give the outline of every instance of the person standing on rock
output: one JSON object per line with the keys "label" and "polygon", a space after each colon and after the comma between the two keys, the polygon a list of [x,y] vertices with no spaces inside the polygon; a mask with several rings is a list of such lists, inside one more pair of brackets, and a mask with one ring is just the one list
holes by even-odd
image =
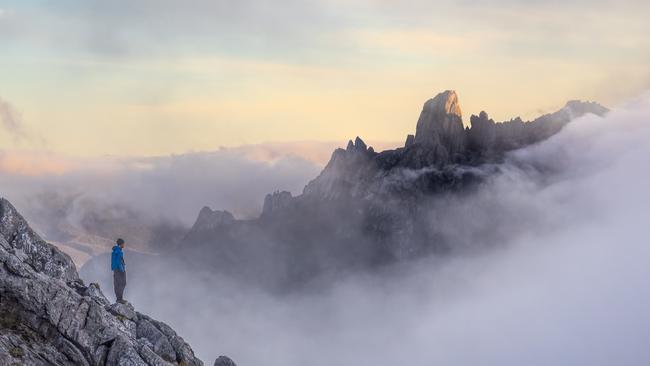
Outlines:
{"label": "person standing on rock", "polygon": [[112,248],[111,263],[111,270],[113,271],[114,283],[114,289],[116,297],[118,303],[127,303],[123,298],[124,290],[126,286],[126,268],[124,258],[124,254],[123,250],[125,246],[125,241],[120,238],[116,240],[116,245]]}

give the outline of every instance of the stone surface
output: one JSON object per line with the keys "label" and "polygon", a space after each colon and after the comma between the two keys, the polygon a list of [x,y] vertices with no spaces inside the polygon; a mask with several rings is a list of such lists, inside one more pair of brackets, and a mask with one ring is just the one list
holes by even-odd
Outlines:
{"label": "stone surface", "polygon": [[229,358],[225,356],[219,356],[215,361],[214,366],[236,366],[235,362]]}
{"label": "stone surface", "polygon": [[129,303],[115,303],[107,306],[106,308],[109,312],[116,316],[124,318],[124,319],[133,320],[136,318],[135,308]]}
{"label": "stone surface", "polygon": [[286,191],[277,191],[271,194],[267,194],[265,198],[262,212],[262,216],[271,214],[286,207],[290,204],[293,197],[290,192]]}
{"label": "stone surface", "polygon": [[225,226],[235,221],[234,216],[230,212],[226,211],[211,210],[208,206],[202,208],[195,223],[192,228],[192,230],[211,230],[220,227]]}
{"label": "stone surface", "polygon": [[416,152],[426,160],[421,165],[428,165],[441,162],[445,163],[464,150],[465,138],[460,106],[457,95],[455,91],[447,90],[435,96],[424,104],[423,109],[417,122],[414,143],[419,146]]}
{"label": "stone surface", "polygon": [[0,365],[77,365],[132,366],[173,365],[198,366],[204,364],[194,354],[190,346],[167,325],[136,312],[131,304],[110,304],[96,284],[85,285],[79,278],[72,261],[55,247],[45,242],[31,230],[23,218],[8,201],[0,198]]}
{"label": "stone surface", "polygon": [[404,146],[406,148],[407,148],[413,145],[415,141],[415,136],[411,134],[408,134]]}

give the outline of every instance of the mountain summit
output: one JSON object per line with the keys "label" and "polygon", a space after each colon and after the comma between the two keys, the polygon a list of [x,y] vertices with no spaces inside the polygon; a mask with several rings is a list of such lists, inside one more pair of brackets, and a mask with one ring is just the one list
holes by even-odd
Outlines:
{"label": "mountain summit", "polygon": [[414,142],[422,144],[432,148],[438,148],[446,150],[443,153],[448,156],[460,151],[463,149],[463,130],[462,115],[460,106],[456,92],[451,90],[447,90],[428,100],[424,105],[416,126],[416,131]]}

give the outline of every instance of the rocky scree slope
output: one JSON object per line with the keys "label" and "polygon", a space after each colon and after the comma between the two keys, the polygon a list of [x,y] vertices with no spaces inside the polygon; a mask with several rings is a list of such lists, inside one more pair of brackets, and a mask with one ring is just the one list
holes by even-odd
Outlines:
{"label": "rocky scree slope", "polygon": [[[85,285],[79,276],[71,259],[52,245],[44,241],[30,228],[25,220],[7,200],[0,198],[0,365],[50,365],[157,366],[172,365],[195,366],[204,364],[195,357],[192,349],[170,326],[135,311],[130,304],[110,304],[96,284]],[[222,357],[215,364],[223,365],[227,358]]]}

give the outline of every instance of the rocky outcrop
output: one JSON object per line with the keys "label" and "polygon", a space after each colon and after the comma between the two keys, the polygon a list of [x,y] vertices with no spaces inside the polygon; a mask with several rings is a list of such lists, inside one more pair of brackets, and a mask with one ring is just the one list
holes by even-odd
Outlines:
{"label": "rocky outcrop", "polygon": [[235,362],[229,358],[225,356],[219,356],[215,361],[214,366],[236,366]]}
{"label": "rocky outcrop", "polygon": [[335,199],[357,194],[355,190],[358,182],[373,174],[377,169],[374,159],[377,155],[372,148],[368,148],[364,141],[360,138],[356,137],[355,141],[350,140],[345,150],[339,148],[334,151],[328,164],[317,178],[312,181],[304,188],[303,193],[307,195],[316,195],[326,199]]}
{"label": "rocky outcrop", "polygon": [[0,200],[0,234],[7,242],[11,246],[14,256],[19,260],[27,264],[35,270],[48,276],[66,281],[73,281],[78,279],[78,275],[74,264],[69,257],[58,250],[52,245],[41,239],[29,226],[22,216],[18,214],[8,201],[4,200]]}
{"label": "rocky outcrop", "polygon": [[427,101],[424,105],[416,126],[416,132],[414,140],[414,145],[419,147],[417,152],[427,152],[426,160],[420,164],[425,166],[441,162],[445,163],[451,160],[458,154],[462,153],[464,149],[465,141],[464,131],[460,106],[457,95],[455,91],[447,90],[437,95],[433,98]]}
{"label": "rocky outcrop", "polygon": [[599,115],[604,115],[608,110],[597,103],[576,101],[569,101],[564,107],[556,112],[544,115],[530,122],[525,122],[519,117],[504,122],[498,123],[488,117],[487,113],[483,110],[478,116],[472,115],[470,119],[471,128],[466,130],[468,145],[468,152],[475,161],[495,160],[504,152],[519,148],[547,139],[558,132],[573,119],[588,113]]}
{"label": "rocky outcrop", "polygon": [[44,241],[29,227],[24,219],[6,199],[0,199],[0,365],[94,365],[115,366],[119,365],[146,366],[178,365],[191,366],[204,365],[195,356],[190,346],[169,326],[138,312],[129,304],[110,304],[97,285],[91,284],[87,286],[80,280],[74,265],[68,256]]}
{"label": "rocky outcrop", "polygon": [[291,202],[293,197],[290,192],[286,191],[277,191],[271,194],[267,194],[265,198],[262,212],[262,216],[266,216],[278,211],[288,206]]}
{"label": "rocky outcrop", "polygon": [[404,146],[406,148],[407,148],[413,145],[415,141],[415,136],[411,134],[408,134]]}
{"label": "rocky outcrop", "polygon": [[234,216],[229,212],[224,210],[224,211],[213,210],[206,206],[201,209],[201,210],[191,230],[211,230],[225,226],[230,224],[235,221]]}

